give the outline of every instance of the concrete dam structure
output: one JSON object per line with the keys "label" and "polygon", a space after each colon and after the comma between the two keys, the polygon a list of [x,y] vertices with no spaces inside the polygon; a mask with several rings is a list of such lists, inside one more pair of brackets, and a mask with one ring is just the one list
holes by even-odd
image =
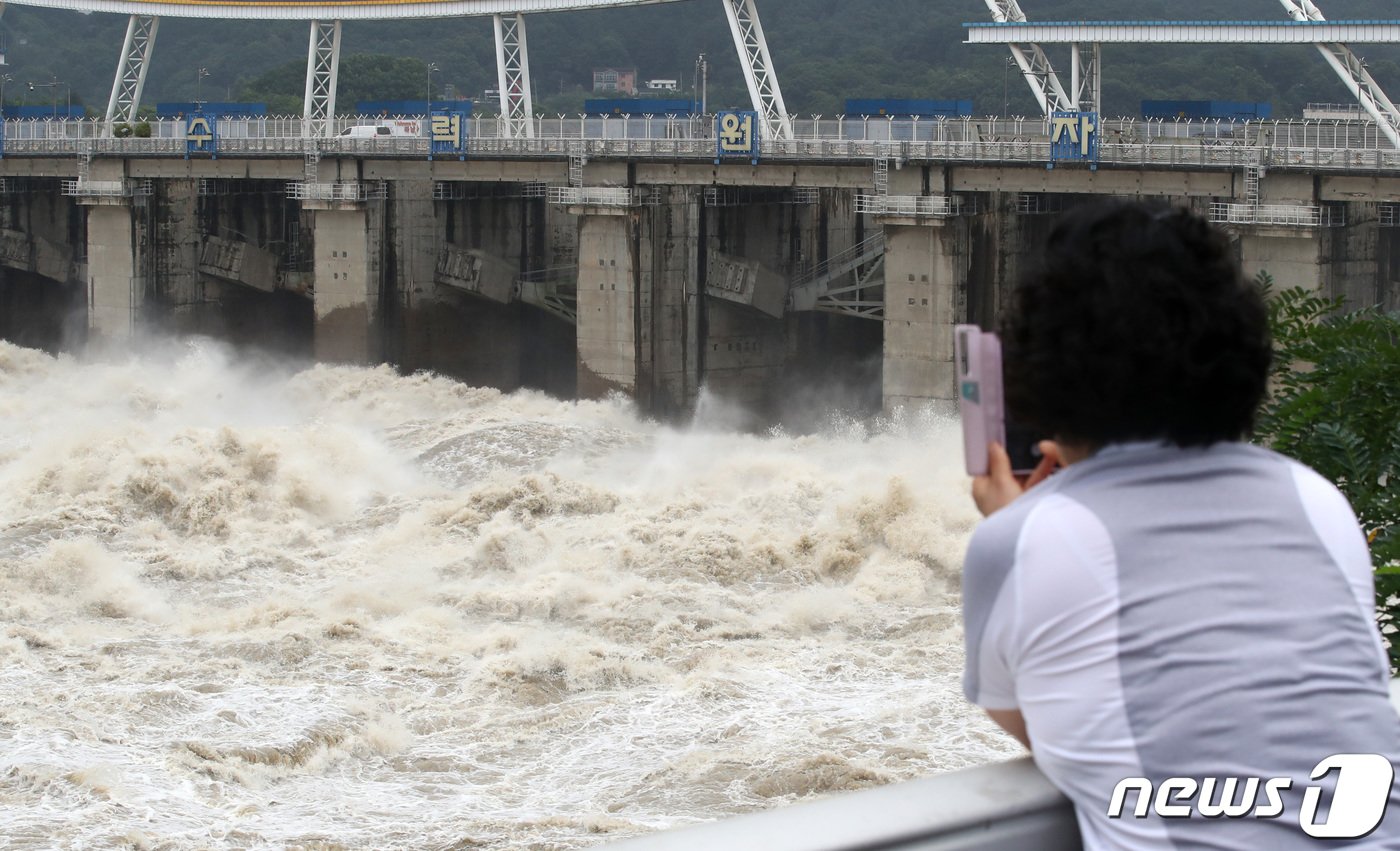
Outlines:
{"label": "concrete dam structure", "polygon": [[623,393],[655,416],[678,416],[693,408],[700,390],[772,414],[806,391],[842,397],[870,410],[954,398],[951,328],[960,322],[994,324],[1009,287],[1059,211],[1099,196],[1147,198],[1194,208],[1230,229],[1247,274],[1267,271],[1279,287],[1303,286],[1359,306],[1400,307],[1400,173],[1394,151],[1221,147],[1194,140],[1144,140],[1109,154],[1095,171],[1075,165],[1049,169],[1034,145],[964,141],[798,141],[765,149],[764,159],[714,162],[714,142],[658,139],[473,140],[469,157],[429,159],[425,139],[288,141],[283,147],[226,133],[217,158],[137,146],[177,140],[50,138],[26,148],[11,140],[0,164],[0,336],[51,350],[151,334],[198,333],[320,360],[431,370],[482,386],[539,388],[566,398]]}

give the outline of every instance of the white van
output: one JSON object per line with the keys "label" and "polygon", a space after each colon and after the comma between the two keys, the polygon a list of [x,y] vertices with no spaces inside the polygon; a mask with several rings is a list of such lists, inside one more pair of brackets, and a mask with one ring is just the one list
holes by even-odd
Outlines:
{"label": "white van", "polygon": [[417,126],[421,122],[400,120],[377,124],[351,126],[340,132],[339,137],[353,139],[375,139],[395,137],[410,137],[419,135]]}
{"label": "white van", "polygon": [[384,137],[388,137],[393,135],[389,127],[384,125],[361,125],[349,127],[342,131],[339,135],[344,138],[361,139]]}

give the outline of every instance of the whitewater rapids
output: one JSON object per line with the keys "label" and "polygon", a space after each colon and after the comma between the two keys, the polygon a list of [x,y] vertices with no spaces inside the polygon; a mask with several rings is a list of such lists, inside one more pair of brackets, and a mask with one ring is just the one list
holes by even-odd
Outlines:
{"label": "whitewater rapids", "polygon": [[531,392],[508,394],[390,370],[323,366],[296,371],[234,356],[209,341],[184,341],[118,360],[90,363],[0,344],[0,848],[567,849],[1005,758],[1017,749],[960,697],[959,564],[974,521],[955,425],[926,414],[872,425],[834,420],[813,436],[731,434],[702,420],[683,430],[642,420],[624,401],[565,403]]}

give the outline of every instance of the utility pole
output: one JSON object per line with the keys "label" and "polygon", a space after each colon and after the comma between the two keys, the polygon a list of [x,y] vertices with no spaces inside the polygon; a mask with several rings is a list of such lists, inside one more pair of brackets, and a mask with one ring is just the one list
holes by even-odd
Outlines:
{"label": "utility pole", "polygon": [[1013,57],[1007,57],[1004,64],[1003,83],[1004,106],[1002,115],[1003,119],[1009,116],[1009,76],[1011,68],[1017,64]]}
{"label": "utility pole", "polygon": [[432,74],[440,70],[438,66],[435,62],[429,62],[426,69],[427,89],[427,105],[425,108],[425,115],[431,115],[432,109]]}
{"label": "utility pole", "polygon": [[707,74],[708,66],[706,54],[700,53],[696,61],[695,84],[693,91],[701,115],[707,114]]}
{"label": "utility pole", "polygon": [[199,67],[197,71],[195,106],[198,108],[202,102],[200,97],[202,80],[210,74],[206,67]]}
{"label": "utility pole", "polygon": [[27,83],[28,90],[32,92],[37,88],[50,88],[52,92],[52,116],[57,119],[57,86],[64,86],[66,93],[66,103],[69,115],[71,112],[71,88],[66,82],[58,80],[54,75],[49,83],[36,83],[31,81]]}

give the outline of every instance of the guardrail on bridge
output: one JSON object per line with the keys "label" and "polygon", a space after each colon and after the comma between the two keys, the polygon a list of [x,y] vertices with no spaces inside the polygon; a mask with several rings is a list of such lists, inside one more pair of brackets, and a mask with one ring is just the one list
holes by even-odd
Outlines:
{"label": "guardrail on bridge", "polygon": [[[1323,121],[1230,123],[1148,122],[1125,119],[1104,122],[1100,154],[1102,164],[1126,166],[1233,170],[1248,165],[1318,171],[1400,172],[1400,152],[1385,145],[1368,122]],[[1050,144],[1041,122],[1022,119],[957,119],[933,121],[878,119],[796,119],[796,139],[763,142],[760,157],[772,161],[865,161],[883,158],[910,161],[994,164],[1043,164],[1050,161]],[[506,138],[493,117],[475,117],[469,121],[467,156],[475,158],[565,159],[576,154],[595,159],[711,161],[716,153],[708,119],[618,118],[538,118],[535,139]],[[371,138],[340,136],[306,138],[300,118],[218,119],[216,141],[220,157],[302,157],[310,148],[321,155],[387,158],[427,158],[430,152],[427,137],[395,135]],[[151,137],[113,138],[101,120],[4,121],[5,156],[60,156],[186,157],[184,123],[176,120],[151,122]],[[340,119],[344,126],[376,119]]]}

